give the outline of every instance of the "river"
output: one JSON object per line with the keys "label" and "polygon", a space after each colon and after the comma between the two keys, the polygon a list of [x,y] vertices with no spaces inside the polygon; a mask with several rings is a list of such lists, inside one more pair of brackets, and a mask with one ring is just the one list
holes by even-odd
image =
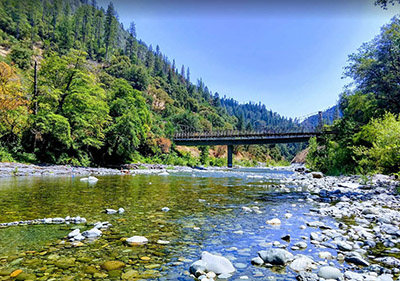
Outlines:
{"label": "river", "polygon": [[[19,226],[0,228],[0,279],[16,270],[21,269],[27,277],[39,280],[90,280],[94,279],[115,280],[123,279],[134,280],[194,280],[188,272],[190,264],[199,259],[203,251],[220,254],[229,259],[237,270],[229,280],[236,280],[296,280],[296,274],[287,267],[254,266],[250,262],[258,251],[271,248],[273,243],[290,247],[301,240],[308,244],[305,250],[290,250],[294,254],[304,254],[318,261],[318,249],[307,239],[315,229],[304,227],[308,221],[322,220],[326,226],[334,226],[335,220],[330,217],[316,218],[307,216],[314,204],[305,200],[309,194],[303,187],[296,185],[280,186],[282,180],[292,175],[291,171],[279,170],[238,168],[231,170],[218,169],[205,171],[170,171],[168,175],[144,174],[117,176],[99,176],[96,184],[79,181],[81,177],[67,176],[49,177],[13,177],[0,179],[0,223],[41,218],[80,216],[86,218],[87,224],[48,224]],[[84,240],[76,246],[70,245],[67,234],[78,227],[82,231],[92,228],[97,221],[111,223],[112,227],[104,231],[100,237],[91,241]],[[134,235],[145,236],[150,242],[140,246],[128,246],[123,240]],[[107,261],[119,261],[124,263],[124,268],[108,271],[101,267]],[[124,208],[125,212],[121,214],[105,214],[105,208]],[[283,223],[277,226],[268,225],[265,221],[278,217]],[[291,237],[290,243],[280,238],[288,233]],[[159,239],[169,244],[158,244]],[[334,255],[336,250],[326,249]]]}

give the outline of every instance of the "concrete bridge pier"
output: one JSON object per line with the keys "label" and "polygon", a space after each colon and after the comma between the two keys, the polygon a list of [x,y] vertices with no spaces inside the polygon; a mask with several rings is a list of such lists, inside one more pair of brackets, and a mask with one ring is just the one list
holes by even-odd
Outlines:
{"label": "concrete bridge pier", "polygon": [[233,160],[232,162],[233,156],[233,145],[227,145],[227,154],[228,164],[228,168],[232,168],[233,166]]}

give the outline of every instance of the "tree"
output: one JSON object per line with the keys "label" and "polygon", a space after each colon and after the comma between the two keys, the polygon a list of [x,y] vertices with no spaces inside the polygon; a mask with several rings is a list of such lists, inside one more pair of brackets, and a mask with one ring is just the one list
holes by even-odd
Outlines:
{"label": "tree", "polygon": [[117,33],[117,21],[115,17],[116,13],[114,6],[112,2],[110,2],[107,9],[105,24],[105,29],[104,27],[105,32],[104,36],[105,40],[106,51],[105,56],[107,60],[109,57],[109,53],[110,49],[114,47],[115,42]]}
{"label": "tree", "polygon": [[13,68],[4,62],[0,62],[0,140],[3,140],[10,145],[13,145],[21,135],[28,123],[29,101],[26,94],[23,90],[20,79]]}
{"label": "tree", "polygon": [[112,86],[112,101],[110,105],[110,114],[113,119],[111,124],[106,131],[106,158],[108,162],[120,163],[124,163],[131,160],[134,153],[139,146],[141,142],[145,139],[150,127],[150,114],[147,108],[144,100],[139,91],[133,89],[125,79],[117,79]]}
{"label": "tree", "polygon": [[33,54],[32,50],[27,47],[26,45],[22,44],[16,44],[11,50],[10,54],[10,58],[14,64],[15,63],[20,69],[24,69],[24,70],[28,69],[31,65],[31,59]]}

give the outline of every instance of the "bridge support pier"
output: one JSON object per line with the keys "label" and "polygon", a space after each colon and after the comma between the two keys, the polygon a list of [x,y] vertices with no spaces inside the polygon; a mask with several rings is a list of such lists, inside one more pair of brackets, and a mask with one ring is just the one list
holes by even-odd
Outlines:
{"label": "bridge support pier", "polygon": [[233,160],[232,162],[233,156],[232,158],[233,152],[233,145],[227,145],[227,152],[228,168],[232,168],[233,164]]}

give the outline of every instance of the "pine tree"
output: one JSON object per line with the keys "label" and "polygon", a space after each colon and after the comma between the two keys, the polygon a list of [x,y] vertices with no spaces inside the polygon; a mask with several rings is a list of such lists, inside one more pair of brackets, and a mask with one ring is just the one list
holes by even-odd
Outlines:
{"label": "pine tree", "polygon": [[107,60],[108,59],[110,50],[114,46],[116,38],[117,28],[117,22],[115,17],[116,13],[112,2],[110,2],[107,9],[105,25],[105,38],[106,52],[105,56]]}

